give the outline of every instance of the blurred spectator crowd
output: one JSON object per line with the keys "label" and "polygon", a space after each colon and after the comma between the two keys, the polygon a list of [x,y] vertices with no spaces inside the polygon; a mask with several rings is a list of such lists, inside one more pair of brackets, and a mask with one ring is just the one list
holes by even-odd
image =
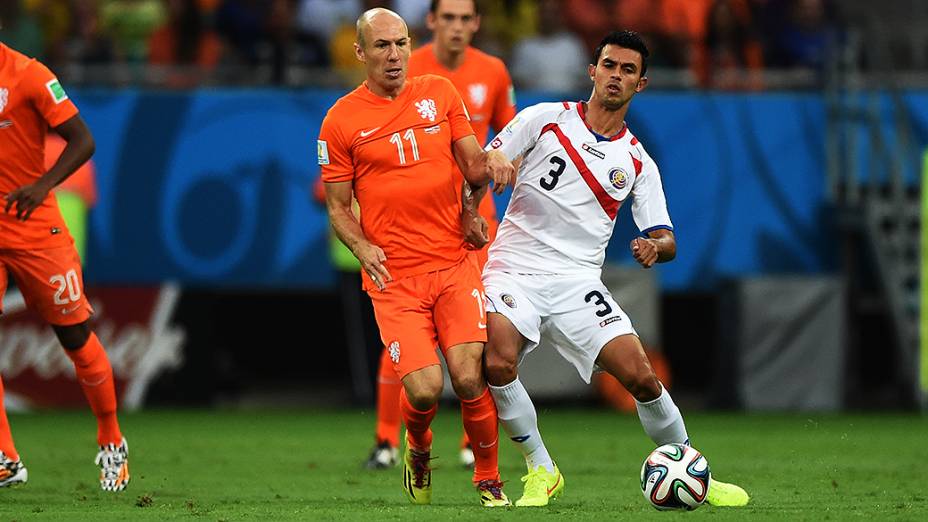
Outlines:
{"label": "blurred spectator crowd", "polygon": [[[202,84],[251,83],[350,85],[358,79],[360,67],[352,50],[357,15],[376,5],[391,8],[406,19],[417,45],[430,39],[424,24],[430,0],[1,0],[0,5],[0,40],[27,54],[38,57],[74,83],[112,83],[114,66],[125,83],[147,81],[170,87],[188,87]],[[506,60],[518,87],[567,91],[584,86],[584,71],[592,50],[603,34],[618,27],[642,32],[652,49],[651,66],[685,72],[694,84],[711,89],[764,89],[763,72],[770,69],[805,70],[819,75],[843,37],[835,7],[826,0],[481,0],[482,26],[473,44]],[[94,77],[90,70],[105,71]]]}

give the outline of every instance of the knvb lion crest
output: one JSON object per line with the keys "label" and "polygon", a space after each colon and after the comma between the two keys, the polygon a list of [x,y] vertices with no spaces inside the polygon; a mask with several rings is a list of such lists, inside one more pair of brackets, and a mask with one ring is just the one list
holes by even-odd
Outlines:
{"label": "knvb lion crest", "polygon": [[0,88],[0,113],[2,113],[8,103],[9,97],[9,93],[8,89],[4,88]]}
{"label": "knvb lion crest", "polygon": [[482,83],[468,85],[468,93],[471,101],[476,108],[481,108],[486,101],[488,90],[486,85]]}
{"label": "knvb lion crest", "polygon": [[391,359],[394,364],[398,364],[400,359],[400,343],[397,341],[392,341],[388,347],[389,354]]}
{"label": "knvb lion crest", "polygon": [[433,99],[423,99],[415,104],[418,112],[423,119],[427,119],[432,122],[434,122],[436,118],[437,114],[437,108],[435,103]]}

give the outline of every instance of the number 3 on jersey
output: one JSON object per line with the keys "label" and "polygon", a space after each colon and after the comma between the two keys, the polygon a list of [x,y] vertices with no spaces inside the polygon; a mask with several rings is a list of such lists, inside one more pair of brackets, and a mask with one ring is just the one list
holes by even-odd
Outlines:
{"label": "number 3 on jersey", "polygon": [[545,189],[549,191],[555,188],[559,180],[559,178],[566,168],[566,161],[557,156],[553,156],[549,159],[551,164],[555,165],[555,168],[551,170],[548,174],[551,178],[550,180],[545,178],[540,178],[540,185]]}
{"label": "number 3 on jersey", "polygon": [[390,142],[395,144],[397,148],[400,164],[402,165],[406,164],[406,158],[403,141],[404,139],[410,142],[413,155],[413,161],[417,161],[420,159],[418,147],[413,129],[408,129],[401,138],[399,131],[391,135]]}

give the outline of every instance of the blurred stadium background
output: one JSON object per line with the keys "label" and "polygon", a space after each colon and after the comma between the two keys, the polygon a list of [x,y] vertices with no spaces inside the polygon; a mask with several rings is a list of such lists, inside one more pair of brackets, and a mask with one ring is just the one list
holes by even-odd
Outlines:
{"label": "blurred stadium background", "polygon": [[[519,109],[541,101],[587,99],[590,87],[581,73],[593,46],[607,30],[619,27],[643,32],[652,48],[649,89],[635,100],[628,122],[660,166],[678,241],[678,259],[653,271],[636,270],[625,246],[635,232],[627,207],[620,216],[604,277],[637,325],[685,413],[705,409],[765,412],[919,411],[926,403],[928,352],[919,334],[926,310],[919,284],[923,258],[921,182],[928,166],[928,2],[917,0],[502,0],[483,3],[483,23],[474,45],[505,60],[515,80]],[[96,136],[96,203],[86,214],[85,280],[97,313],[96,328],[112,359],[123,408],[343,408],[369,412],[373,402],[370,360],[352,355],[352,329],[346,329],[336,271],[329,260],[326,215],[311,195],[318,173],[312,149],[325,111],[363,75],[351,52],[356,16],[368,7],[388,6],[405,17],[419,44],[427,40],[427,0],[5,0],[0,3],[0,41],[43,60],[58,74]],[[37,410],[84,405],[69,365],[53,338],[10,292],[0,327],[0,362],[10,408]],[[541,404],[628,408],[628,402],[605,381],[590,389],[552,355],[530,358],[524,380]]]}

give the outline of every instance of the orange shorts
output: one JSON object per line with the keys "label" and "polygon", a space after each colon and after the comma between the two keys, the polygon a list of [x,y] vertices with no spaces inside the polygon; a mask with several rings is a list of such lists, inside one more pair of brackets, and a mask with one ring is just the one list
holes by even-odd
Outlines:
{"label": "orange shorts", "polygon": [[449,268],[405,278],[389,283],[383,292],[374,289],[369,292],[383,343],[390,356],[397,375],[401,378],[414,371],[440,363],[436,350],[436,345],[445,353],[447,349],[463,343],[486,342],[486,319],[484,290],[474,254],[470,253],[462,262]]}
{"label": "orange shorts", "polygon": [[4,295],[7,287],[8,276],[12,277],[16,282],[28,307],[38,313],[47,323],[58,326],[68,326],[86,321],[93,313],[92,307],[84,294],[80,259],[75,248],[70,246],[37,250],[0,250],[0,299]]}

